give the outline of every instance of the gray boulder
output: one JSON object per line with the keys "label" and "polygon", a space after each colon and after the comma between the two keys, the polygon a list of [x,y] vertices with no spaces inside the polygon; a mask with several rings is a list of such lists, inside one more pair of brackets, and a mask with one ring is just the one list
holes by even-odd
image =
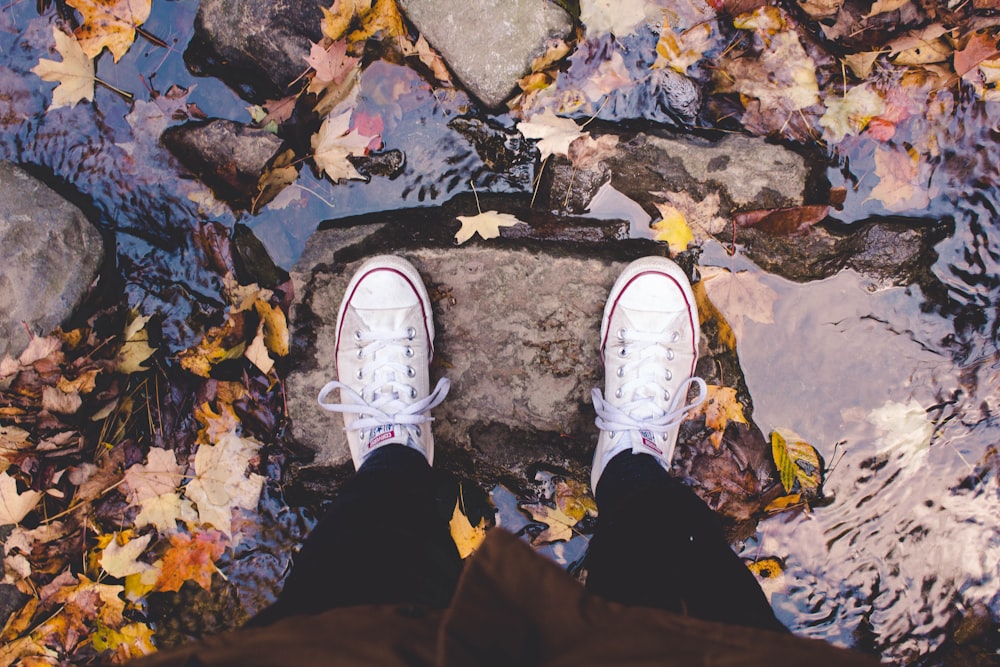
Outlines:
{"label": "gray boulder", "polygon": [[19,168],[8,163],[0,163],[0,260],[4,268],[0,278],[0,354],[18,355],[29,343],[29,332],[47,334],[73,313],[97,276],[104,256],[103,238],[79,209],[46,185]]}
{"label": "gray boulder", "polygon": [[461,2],[450,0],[402,0],[401,4],[406,15],[426,39],[439,53],[464,86],[489,108],[499,107],[516,88],[517,81],[529,71],[532,59],[544,53],[549,40],[567,37],[573,27],[572,20],[562,8],[546,0],[465,0]]}

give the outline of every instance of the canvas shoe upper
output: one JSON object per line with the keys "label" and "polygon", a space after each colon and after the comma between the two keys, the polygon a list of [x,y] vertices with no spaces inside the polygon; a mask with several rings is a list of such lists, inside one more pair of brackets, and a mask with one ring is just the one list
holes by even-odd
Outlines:
{"label": "canvas shoe upper", "polygon": [[[706,397],[706,385],[701,378],[694,377],[700,328],[694,297],[686,275],[675,263],[663,257],[649,257],[634,261],[625,268],[612,288],[604,310],[601,329],[601,353],[605,369],[605,392],[595,388],[592,393],[600,434],[593,464],[591,483],[595,492],[602,472],[612,457],[624,450],[654,455],[665,468],[669,469],[681,423],[689,410],[701,404]],[[688,396],[691,386],[697,387],[697,395],[689,402]]]}
{"label": "canvas shoe upper", "polygon": [[[419,274],[408,261],[394,256],[378,256],[365,261],[348,285],[337,318],[335,351],[338,379],[327,383],[319,392],[318,401],[322,409],[343,413],[347,439],[356,469],[375,450],[388,444],[402,444],[423,451],[429,463],[433,464],[433,440],[429,410],[442,402],[451,386],[447,378],[442,378],[431,393],[429,389],[429,366],[433,353],[434,328],[429,297]],[[340,403],[333,402],[329,397],[335,389],[340,389]]]}

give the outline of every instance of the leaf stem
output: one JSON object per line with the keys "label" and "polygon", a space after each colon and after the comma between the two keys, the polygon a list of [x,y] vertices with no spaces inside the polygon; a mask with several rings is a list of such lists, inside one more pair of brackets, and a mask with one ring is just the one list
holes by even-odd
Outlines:
{"label": "leaf stem", "polygon": [[94,79],[95,83],[103,86],[112,92],[120,96],[127,102],[133,102],[134,97],[131,93],[127,92],[100,78],[95,76]]}

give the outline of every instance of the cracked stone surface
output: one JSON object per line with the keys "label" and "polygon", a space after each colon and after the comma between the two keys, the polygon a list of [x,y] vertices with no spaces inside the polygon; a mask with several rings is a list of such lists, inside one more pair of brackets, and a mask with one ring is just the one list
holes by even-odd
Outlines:
{"label": "cracked stone surface", "polygon": [[548,40],[566,37],[573,27],[570,17],[558,6],[545,0],[465,0],[459,3],[448,0],[402,0],[401,4],[406,15],[442,57],[465,87],[489,108],[498,107],[509,97],[519,79],[529,71],[532,60],[546,51]]}

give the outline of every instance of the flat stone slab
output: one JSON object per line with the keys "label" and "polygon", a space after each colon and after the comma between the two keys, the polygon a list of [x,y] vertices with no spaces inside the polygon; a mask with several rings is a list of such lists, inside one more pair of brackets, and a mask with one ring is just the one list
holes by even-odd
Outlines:
{"label": "flat stone slab", "polygon": [[0,162],[0,262],[4,267],[0,279],[0,354],[18,355],[30,342],[29,334],[48,334],[71,315],[91,286],[103,261],[104,249],[102,237],[81,210],[39,180],[12,164]]}
{"label": "flat stone slab", "polygon": [[532,60],[545,52],[547,44],[552,39],[565,38],[573,28],[573,22],[563,9],[547,0],[464,0],[458,3],[451,0],[402,0],[401,5],[407,16],[427,40],[440,54],[463,85],[489,108],[498,107],[510,96],[520,78],[529,72]]}
{"label": "flat stone slab", "polygon": [[[452,389],[446,401],[434,411],[437,454],[447,457],[448,448],[476,450],[498,466],[522,460],[545,441],[561,441],[554,451],[547,443],[545,458],[570,467],[588,464],[597,436],[590,400],[590,389],[604,382],[598,351],[600,322],[607,293],[629,258],[590,257],[552,245],[534,248],[527,244],[505,245],[496,241],[459,247],[428,247],[408,249],[397,253],[414,264],[425,280],[433,305],[437,335],[431,383],[443,375],[451,379]],[[315,398],[322,385],[337,375],[333,362],[336,315],[348,281],[366,257],[339,263],[334,256],[350,257],[350,246],[378,229],[378,225],[318,231],[292,274],[298,299],[292,310],[293,346],[305,353],[287,379],[287,398],[293,439],[316,450],[316,465],[338,465],[350,461],[341,416],[320,410]],[[650,243],[622,243],[635,258],[649,253]],[[502,451],[501,443],[527,440],[516,457]]]}

